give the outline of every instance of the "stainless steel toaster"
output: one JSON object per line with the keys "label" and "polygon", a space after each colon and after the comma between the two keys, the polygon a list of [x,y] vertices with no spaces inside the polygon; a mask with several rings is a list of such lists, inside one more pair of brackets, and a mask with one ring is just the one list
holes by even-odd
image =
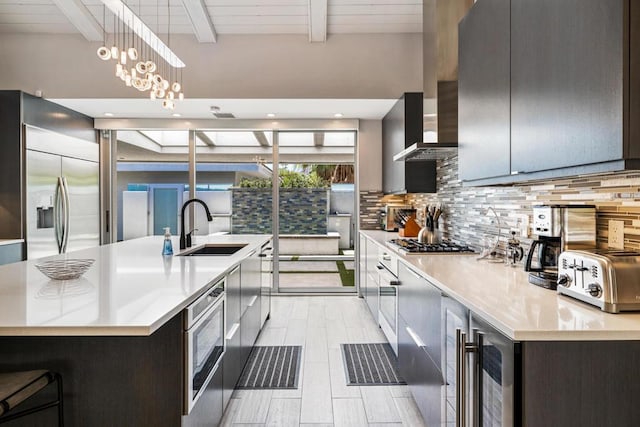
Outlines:
{"label": "stainless steel toaster", "polygon": [[605,312],[616,313],[623,311],[640,311],[640,252],[601,250],[584,251],[578,250],[569,250],[561,253],[558,262],[558,293],[572,297],[596,306]]}

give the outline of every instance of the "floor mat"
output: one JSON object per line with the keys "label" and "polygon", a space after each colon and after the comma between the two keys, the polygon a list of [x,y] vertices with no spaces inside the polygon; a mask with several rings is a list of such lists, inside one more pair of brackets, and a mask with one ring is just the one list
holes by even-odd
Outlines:
{"label": "floor mat", "polygon": [[241,389],[294,389],[298,388],[298,384],[301,352],[302,346],[256,346],[252,350],[238,383],[236,388]]}
{"label": "floor mat", "polygon": [[397,359],[393,350],[388,343],[376,343],[374,344],[341,344],[346,375],[348,385],[357,385],[361,386],[370,385],[402,385],[406,384],[399,374]]}

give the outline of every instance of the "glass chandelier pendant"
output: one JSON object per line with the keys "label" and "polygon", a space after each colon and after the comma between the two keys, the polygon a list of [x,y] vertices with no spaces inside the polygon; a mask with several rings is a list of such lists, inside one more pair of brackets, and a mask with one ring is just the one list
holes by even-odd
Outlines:
{"label": "glass chandelier pendant", "polygon": [[175,96],[174,92],[173,91],[169,91],[167,94],[168,99],[173,100]]}
{"label": "glass chandelier pendant", "polygon": [[116,74],[115,72],[116,77],[120,77],[122,75],[123,69],[122,65],[119,63],[117,64],[116,65]]}
{"label": "glass chandelier pendant", "polygon": [[123,65],[125,65],[127,61],[127,57],[126,50],[125,52],[124,50],[120,52],[120,63]]}
{"label": "glass chandelier pendant", "polygon": [[132,80],[131,75],[127,74],[125,77],[125,84],[127,87],[131,87],[132,85]]}
{"label": "glass chandelier pendant", "polygon": [[115,60],[118,60],[119,56],[119,48],[115,45],[114,44],[111,48],[111,58]]}
{"label": "glass chandelier pendant", "polygon": [[156,64],[152,61],[147,61],[146,64],[147,71],[152,73],[156,71]]}
{"label": "glass chandelier pendant", "polygon": [[155,74],[153,77],[153,81],[156,86],[161,87],[163,86],[163,80],[164,80],[160,74]]}
{"label": "glass chandelier pendant", "polygon": [[184,99],[184,95],[181,91],[178,96],[178,99],[181,101],[185,100]]}
{"label": "glass chandelier pendant", "polygon": [[150,99],[154,100],[156,99],[156,95],[155,91],[152,90],[150,93]]}
{"label": "glass chandelier pendant", "polygon": [[169,89],[169,83],[168,81],[163,79],[162,83],[162,87],[165,91]]}
{"label": "glass chandelier pendant", "polygon": [[136,64],[136,70],[139,72],[137,73],[143,74],[147,73],[147,67],[145,62],[141,61],[137,63]]}
{"label": "glass chandelier pendant", "polygon": [[97,54],[100,59],[105,61],[111,59],[111,52],[106,46],[102,46],[97,50]]}
{"label": "glass chandelier pendant", "polygon": [[134,61],[138,59],[138,54],[137,50],[133,47],[130,47],[127,51],[129,58]]}
{"label": "glass chandelier pendant", "polygon": [[172,84],[172,91],[175,92],[180,92],[181,88],[181,85],[177,81]]}

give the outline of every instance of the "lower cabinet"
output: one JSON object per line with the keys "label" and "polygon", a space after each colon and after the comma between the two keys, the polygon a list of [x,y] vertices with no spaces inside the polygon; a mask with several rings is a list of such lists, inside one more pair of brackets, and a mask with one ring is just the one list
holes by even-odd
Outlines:
{"label": "lower cabinet", "polygon": [[378,254],[379,248],[377,244],[370,240],[366,240],[366,276],[367,274],[366,283],[366,287],[364,296],[368,306],[377,324],[378,322],[379,299],[378,272],[377,268],[378,260]]}
{"label": "lower cabinet", "polygon": [[413,396],[427,426],[440,425],[441,415],[441,389],[445,385],[438,361],[434,361],[427,352],[424,343],[404,320],[400,319],[398,323],[398,365],[401,374],[409,386]]}
{"label": "lower cabinet", "polygon": [[240,324],[239,322],[232,325],[228,330],[226,338],[226,346],[225,353],[223,357],[223,402],[225,409],[230,399],[234,390],[245,364],[245,360],[242,356],[246,353],[242,350]]}
{"label": "lower cabinet", "polygon": [[257,295],[250,300],[247,308],[240,321],[240,340],[241,354],[240,354],[243,366],[244,366],[260,331],[261,327],[261,320],[260,299]]}

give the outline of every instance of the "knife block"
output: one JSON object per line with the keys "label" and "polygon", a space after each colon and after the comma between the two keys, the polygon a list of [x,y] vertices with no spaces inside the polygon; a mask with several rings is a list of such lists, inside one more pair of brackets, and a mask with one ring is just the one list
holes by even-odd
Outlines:
{"label": "knife block", "polygon": [[407,221],[405,225],[405,227],[400,229],[399,232],[400,237],[417,237],[419,232],[421,228],[417,223],[414,218],[415,217],[410,217]]}

